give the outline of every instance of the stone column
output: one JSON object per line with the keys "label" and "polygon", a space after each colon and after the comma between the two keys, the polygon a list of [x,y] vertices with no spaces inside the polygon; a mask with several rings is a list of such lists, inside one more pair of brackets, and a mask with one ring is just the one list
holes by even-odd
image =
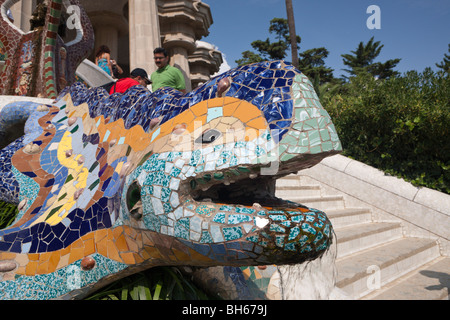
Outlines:
{"label": "stone column", "polygon": [[95,51],[102,45],[107,45],[111,52],[111,58],[117,60],[118,58],[118,40],[119,30],[115,27],[108,25],[97,25],[95,32]]}
{"label": "stone column", "polygon": [[169,55],[171,56],[170,63],[173,66],[177,67],[183,73],[185,80],[187,93],[188,92],[192,90],[190,76],[190,68],[188,58],[188,52],[186,48],[180,47],[174,47],[170,49],[169,50]]}
{"label": "stone column", "polygon": [[191,76],[191,72],[189,62],[189,57],[196,49],[195,41],[209,34],[208,30],[213,21],[210,9],[208,5],[200,1],[190,0],[158,0],[159,13],[161,33],[163,40],[163,47],[167,49],[171,56],[171,64],[181,69],[186,78],[186,90],[190,91],[192,87]]}
{"label": "stone column", "polygon": [[14,18],[14,24],[20,29],[26,33],[26,32],[30,31],[30,23],[29,21],[34,10],[37,2],[36,0],[23,0],[19,2],[17,0],[15,4],[11,7],[11,12]]}
{"label": "stone column", "polygon": [[191,79],[193,90],[200,84],[206,82],[210,80],[212,75],[220,71],[221,66],[223,63],[223,58],[221,53],[217,49],[214,45],[208,43],[203,41],[196,41],[197,46],[195,52],[189,56],[189,62],[191,75]]}
{"label": "stone column", "polygon": [[139,67],[145,69],[150,76],[152,72],[156,70],[153,58],[153,50],[161,45],[158,12],[156,0],[129,0],[129,28],[130,32],[129,36],[130,40],[130,70]]}

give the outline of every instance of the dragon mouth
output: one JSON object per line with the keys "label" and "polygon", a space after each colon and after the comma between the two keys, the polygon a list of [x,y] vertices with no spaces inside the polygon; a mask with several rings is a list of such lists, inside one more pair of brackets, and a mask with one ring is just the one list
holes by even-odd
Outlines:
{"label": "dragon mouth", "polygon": [[248,167],[244,166],[211,173],[207,173],[197,177],[192,178],[180,186],[180,190],[182,194],[188,194],[193,201],[200,202],[210,202],[220,204],[250,206],[259,205],[263,207],[282,208],[292,208],[305,207],[299,204],[279,198],[275,196],[276,184],[277,179],[293,173],[312,167],[323,159],[320,157],[306,154],[284,162],[279,162],[274,171],[270,164],[251,166]]}
{"label": "dragon mouth", "polygon": [[199,178],[192,179],[186,184],[190,198],[196,202],[222,204],[237,206],[241,206],[252,207],[250,206],[295,208],[300,205],[284,200],[275,196],[276,179],[282,176],[261,175],[259,168],[256,170],[249,168],[240,167],[235,170],[223,172],[217,172],[213,174],[206,174]]}

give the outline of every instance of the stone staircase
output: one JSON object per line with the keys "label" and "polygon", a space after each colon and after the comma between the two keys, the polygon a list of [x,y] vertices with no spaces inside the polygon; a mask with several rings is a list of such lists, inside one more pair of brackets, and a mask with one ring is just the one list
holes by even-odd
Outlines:
{"label": "stone staircase", "polygon": [[441,256],[437,240],[405,236],[401,222],[385,221],[374,221],[371,210],[367,208],[357,208],[347,207],[344,195],[326,195],[321,186],[309,178],[299,175],[290,175],[277,181],[276,196],[324,211],[330,219],[334,227],[337,240],[337,248],[338,254],[336,262],[338,271],[337,286],[353,298],[374,300],[378,299],[389,300],[449,300],[450,280],[450,258]]}

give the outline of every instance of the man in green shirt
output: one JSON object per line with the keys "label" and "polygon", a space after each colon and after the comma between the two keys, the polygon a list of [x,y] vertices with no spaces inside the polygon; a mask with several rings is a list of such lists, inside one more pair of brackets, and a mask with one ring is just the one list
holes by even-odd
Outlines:
{"label": "man in green shirt", "polygon": [[152,90],[155,91],[163,87],[171,87],[183,92],[186,93],[185,79],[181,71],[177,68],[169,65],[169,57],[167,51],[163,48],[156,48],[154,51],[154,57],[155,63],[158,68],[151,76],[152,86]]}

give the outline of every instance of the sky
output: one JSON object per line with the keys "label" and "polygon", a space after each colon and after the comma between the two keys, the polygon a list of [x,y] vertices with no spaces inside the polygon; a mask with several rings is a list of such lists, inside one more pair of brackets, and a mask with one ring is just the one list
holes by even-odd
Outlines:
{"label": "sky", "polygon": [[[448,44],[450,44],[450,0],[320,0],[314,1],[292,0],[297,34],[302,38],[299,52],[314,48],[325,47],[330,53],[325,62],[327,66],[334,69],[334,77],[340,77],[345,74],[341,55],[354,52],[360,42],[367,43],[372,36],[384,46],[375,62],[384,62],[390,59],[401,58],[400,62],[395,69],[402,73],[412,70],[422,71],[427,67],[437,70],[436,63],[440,63],[448,52]],[[287,18],[285,0],[202,0],[210,6],[214,22],[209,29],[210,35],[201,39],[214,45],[222,52],[226,62],[232,68],[238,65],[234,62],[242,57],[242,52],[249,50],[256,52],[251,46],[251,42],[257,40],[274,39],[269,33],[270,21],[274,18]],[[367,12],[370,5],[376,5],[380,10],[379,29],[368,29],[367,20],[371,26],[377,21],[373,11]],[[292,61],[290,54],[285,60]]]}

